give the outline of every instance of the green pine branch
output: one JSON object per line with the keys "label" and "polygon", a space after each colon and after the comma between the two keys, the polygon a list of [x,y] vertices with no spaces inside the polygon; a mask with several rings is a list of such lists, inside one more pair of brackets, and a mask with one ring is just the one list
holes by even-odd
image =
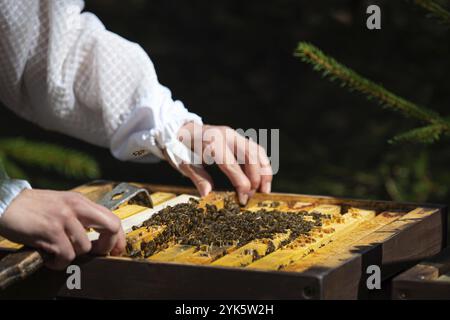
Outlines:
{"label": "green pine branch", "polygon": [[423,127],[414,129],[398,135],[393,138],[389,141],[390,143],[407,142],[413,142],[426,144],[430,144],[435,142],[439,140],[442,135],[447,135],[448,133],[443,126],[439,125],[430,125]]}
{"label": "green pine branch", "polygon": [[6,159],[6,161],[4,161],[5,168],[9,175],[15,179],[18,179],[29,180],[29,177],[24,170],[13,162]]}
{"label": "green pine branch", "polygon": [[414,3],[422,8],[427,10],[434,16],[444,23],[449,24],[450,24],[450,12],[447,10],[439,3],[435,0],[414,0]]}
{"label": "green pine branch", "polygon": [[22,176],[26,174],[12,161],[14,161],[31,167],[35,167],[49,171],[54,171],[64,176],[78,179],[87,178],[98,178],[100,174],[99,166],[94,159],[80,152],[46,143],[34,142],[21,138],[8,138],[4,139],[0,139],[0,152],[3,156],[3,162],[7,171],[12,175],[8,170],[13,170],[15,174]]}
{"label": "green pine branch", "polygon": [[[441,117],[441,116],[432,110],[426,108],[415,104],[390,92],[381,85],[375,83],[362,76],[328,56],[312,44],[300,42],[294,55],[299,57],[305,62],[313,66],[313,69],[323,74],[323,76],[333,81],[338,80],[341,82],[341,86],[346,87],[351,91],[357,91],[367,96],[368,100],[377,100],[379,104],[384,107],[392,109],[408,117],[413,118],[428,124],[433,127],[433,130],[426,130],[421,132],[422,141],[427,141],[422,135],[433,134],[436,138],[436,132],[439,127],[439,132],[438,137],[445,133],[450,132],[450,121]],[[407,140],[407,138],[397,138],[396,140]],[[428,141],[434,140],[431,136]],[[411,135],[406,136],[411,138]]]}

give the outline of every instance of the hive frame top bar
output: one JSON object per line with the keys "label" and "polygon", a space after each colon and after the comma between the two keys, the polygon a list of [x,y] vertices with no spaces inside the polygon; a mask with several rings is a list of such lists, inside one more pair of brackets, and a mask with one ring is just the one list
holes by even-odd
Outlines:
{"label": "hive frame top bar", "polygon": [[[368,208],[379,211],[400,210],[412,210],[418,207],[448,209],[447,205],[442,204],[428,203],[404,202],[398,202],[386,200],[373,200],[352,198],[328,196],[286,192],[273,192],[267,195],[265,194],[256,194],[256,196],[265,197],[275,200],[292,200],[308,202],[316,202],[320,204],[331,204],[353,206],[358,206],[362,208]],[[130,184],[145,188],[150,191],[172,192],[178,195],[181,194],[189,194],[199,196],[198,192],[194,187],[143,183],[130,183]],[[75,191],[80,188],[103,188],[110,190],[121,182],[108,181],[106,180],[97,180],[74,189]],[[222,190],[217,190],[218,192],[222,192]]]}
{"label": "hive frame top bar", "polygon": [[[200,298],[219,299],[223,298],[246,299],[331,299],[342,298],[349,299],[364,298],[368,293],[359,286],[364,276],[367,262],[378,264],[383,267],[383,280],[406,269],[414,262],[440,251],[446,244],[445,230],[447,209],[445,205],[389,202],[385,201],[349,199],[344,198],[287,193],[273,193],[269,195],[256,194],[254,199],[292,202],[341,205],[345,210],[351,207],[376,210],[378,215],[387,211],[408,213],[406,217],[384,227],[378,232],[370,235],[367,241],[360,241],[361,246],[355,251],[343,256],[327,269],[310,269],[303,272],[292,272],[223,267],[202,266],[125,258],[82,258],[77,262],[83,268],[83,291],[69,291],[63,286],[57,289],[56,296],[62,297],[126,299],[135,298],[155,299]],[[117,184],[105,181],[97,181],[74,189],[94,200],[111,189]],[[135,183],[140,187],[146,188],[150,193],[161,192],[198,195],[194,188],[163,185]],[[424,208],[425,215],[417,208]],[[316,256],[314,261],[321,260]]]}

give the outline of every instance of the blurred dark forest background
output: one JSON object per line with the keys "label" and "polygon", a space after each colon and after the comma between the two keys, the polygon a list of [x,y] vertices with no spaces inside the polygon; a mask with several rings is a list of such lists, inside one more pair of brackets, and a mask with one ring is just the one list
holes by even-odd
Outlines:
{"label": "blurred dark forest background", "polygon": [[[140,44],[148,52],[156,67],[160,81],[171,89],[175,97],[182,100],[190,110],[201,115],[206,123],[227,125],[237,128],[280,128],[280,171],[275,177],[273,190],[278,191],[369,198],[450,203],[450,141],[442,141],[430,146],[416,145],[391,145],[386,142],[396,134],[417,127],[416,122],[381,108],[358,94],[351,93],[323,79],[292,54],[299,41],[311,42],[346,65],[406,98],[447,115],[450,102],[450,51],[449,30],[408,1],[330,0],[326,1],[274,0],[179,1],[173,0],[87,0],[86,9],[98,15],[108,29]],[[1,106],[0,137],[24,137],[31,140],[51,142],[91,154],[98,162],[104,179],[174,184],[191,184],[165,163],[146,165],[122,163],[112,158],[109,152],[61,135],[44,131],[19,119]],[[64,178],[49,172],[26,168],[33,185],[39,187],[65,189],[87,181]],[[382,9],[382,30],[370,31],[365,27],[367,4],[379,4]],[[213,173],[218,187],[229,188],[229,184],[216,168]]]}

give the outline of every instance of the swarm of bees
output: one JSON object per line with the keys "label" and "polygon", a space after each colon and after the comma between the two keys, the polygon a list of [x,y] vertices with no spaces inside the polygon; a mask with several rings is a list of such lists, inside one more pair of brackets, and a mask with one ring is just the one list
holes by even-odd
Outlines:
{"label": "swarm of bees", "polygon": [[286,244],[301,235],[308,233],[311,229],[322,225],[321,221],[330,216],[317,212],[300,211],[296,212],[285,212],[277,210],[267,210],[263,204],[257,211],[249,211],[241,208],[232,197],[225,199],[223,208],[218,209],[215,205],[207,205],[201,209],[197,200],[191,199],[189,203],[185,203],[165,208],[154,215],[143,223],[144,227],[153,228],[157,226],[164,226],[163,230],[152,240],[148,242],[142,242],[140,252],[129,250],[128,254],[133,257],[148,257],[166,248],[172,244],[178,244],[195,246],[200,250],[207,248],[225,248],[229,246],[242,246],[254,240],[261,239],[273,239],[275,235],[289,232],[289,237],[285,239]]}

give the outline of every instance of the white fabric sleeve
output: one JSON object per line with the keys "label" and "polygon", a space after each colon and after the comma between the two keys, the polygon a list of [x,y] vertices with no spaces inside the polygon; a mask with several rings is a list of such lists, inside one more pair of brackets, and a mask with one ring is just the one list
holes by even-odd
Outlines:
{"label": "white fabric sleeve", "polygon": [[177,160],[189,161],[190,151],[176,139],[177,130],[188,121],[202,122],[198,116],[189,112],[180,101],[174,101],[169,90],[159,83],[151,60],[141,47],[105,29],[101,22],[92,13],[81,13],[85,3],[80,0],[1,0],[0,5],[0,98],[4,104],[18,114],[47,129],[64,133],[91,143],[109,148],[114,156],[121,160],[154,161],[155,157],[164,158],[165,153]]}
{"label": "white fabric sleeve", "polygon": [[23,180],[9,179],[0,180],[0,218],[14,199],[25,189],[31,189],[30,185],[27,181]]}
{"label": "white fabric sleeve", "polygon": [[30,185],[27,181],[23,180],[10,179],[7,174],[0,160],[0,219],[3,214],[9,206],[14,199],[25,189],[31,189]]}

